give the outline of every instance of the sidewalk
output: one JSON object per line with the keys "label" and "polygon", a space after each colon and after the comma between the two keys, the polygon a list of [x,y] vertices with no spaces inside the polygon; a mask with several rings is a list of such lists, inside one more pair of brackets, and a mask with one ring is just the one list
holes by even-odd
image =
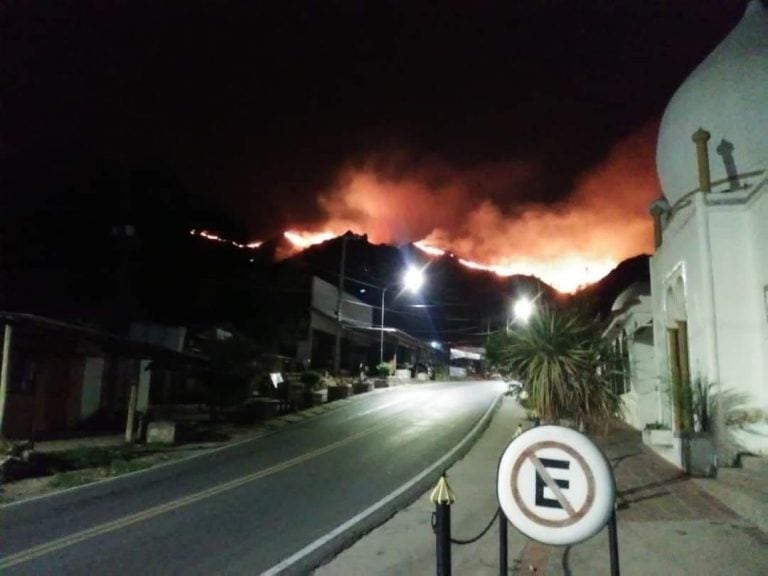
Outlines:
{"label": "sidewalk", "polygon": [[[750,576],[768,573],[768,536],[726,507],[678,470],[644,448],[639,432],[621,430],[598,442],[613,466],[619,495],[618,525],[621,572],[623,576],[658,574],[668,575],[721,574]],[[370,574],[435,574],[435,541],[430,524],[433,507],[426,492],[415,502],[315,572],[318,576]],[[513,399],[506,398],[488,429],[466,456],[448,471],[448,480],[456,495],[456,502],[452,507],[452,537],[459,539],[471,539],[487,525],[497,507],[495,482],[497,461],[525,414]],[[531,574],[587,576],[609,574],[608,536],[605,529],[588,541],[570,547],[552,547],[539,544],[520,534],[510,524],[508,540],[510,574]],[[480,540],[470,545],[452,545],[453,575],[498,575],[498,527],[495,523]]]}

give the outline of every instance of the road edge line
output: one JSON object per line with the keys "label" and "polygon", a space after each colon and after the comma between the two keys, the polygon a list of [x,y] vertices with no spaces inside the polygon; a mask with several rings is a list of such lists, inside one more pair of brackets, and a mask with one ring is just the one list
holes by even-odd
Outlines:
{"label": "road edge line", "polygon": [[326,560],[335,556],[365,534],[382,524],[399,510],[402,505],[409,503],[428,490],[437,473],[454,463],[469,450],[474,442],[487,427],[504,398],[504,393],[500,393],[476,424],[458,444],[435,463],[389,494],[326,534],[262,573],[262,576],[275,576],[279,574],[303,574],[319,566]]}

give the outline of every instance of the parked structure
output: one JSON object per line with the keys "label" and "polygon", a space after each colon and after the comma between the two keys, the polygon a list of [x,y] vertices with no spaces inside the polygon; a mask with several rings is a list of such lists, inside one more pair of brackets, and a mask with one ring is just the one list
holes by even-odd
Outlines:
{"label": "parked structure", "polygon": [[[131,387],[136,386],[136,411],[146,413],[150,400],[150,384],[153,374],[149,369],[152,361],[159,360],[166,367],[195,365],[203,360],[170,346],[169,338],[173,335],[183,342],[183,332],[174,327],[170,332],[159,326],[133,325],[131,333],[133,338],[125,338],[90,328],[30,314],[1,312],[0,317],[3,327],[3,351],[0,375],[0,433],[9,438],[34,439],[73,430],[90,424],[95,427],[118,426],[125,421]],[[167,370],[159,370],[154,374],[159,378],[167,377]]]}
{"label": "parked structure", "polygon": [[284,343],[284,349],[295,347],[295,356],[306,365],[321,369],[331,369],[336,331],[340,323],[342,332],[341,345],[341,368],[350,374],[356,373],[361,363],[367,366],[375,366],[379,361],[381,337],[384,337],[384,360],[392,365],[393,370],[400,366],[413,365],[417,363],[430,361],[435,352],[428,344],[392,326],[382,326],[374,322],[373,307],[345,291],[342,296],[338,322],[336,312],[338,297],[337,287],[316,276],[312,276],[308,305],[302,308],[301,313],[305,319],[296,323],[300,328],[293,345],[290,341]]}
{"label": "parked structure", "polygon": [[460,346],[450,348],[450,360],[449,375],[453,377],[464,377],[475,374],[482,374],[485,369],[485,361],[486,353],[485,348],[479,347]]}

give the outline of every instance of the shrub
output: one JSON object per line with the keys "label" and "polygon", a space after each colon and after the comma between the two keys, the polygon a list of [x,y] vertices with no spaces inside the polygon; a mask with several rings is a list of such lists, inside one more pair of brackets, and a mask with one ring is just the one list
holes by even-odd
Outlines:
{"label": "shrub", "polygon": [[651,422],[653,423],[648,423],[645,425],[645,429],[648,430],[668,430],[669,426],[661,422]]}
{"label": "shrub", "polygon": [[379,363],[376,368],[376,372],[379,377],[385,377],[389,376],[390,372],[390,367],[388,363]]}
{"label": "shrub", "polygon": [[312,391],[318,389],[321,379],[321,375],[317,372],[312,370],[308,370],[301,373],[300,378],[300,382],[303,384],[306,391]]}
{"label": "shrub", "polygon": [[494,362],[511,373],[518,374],[525,383],[524,388],[530,399],[530,404],[544,421],[555,422],[562,418],[573,417],[589,431],[601,428],[607,430],[609,422],[621,414],[621,398],[610,389],[611,369],[610,348],[602,338],[600,326],[578,309],[564,310],[542,307],[526,326],[515,330],[499,339],[492,348]]}

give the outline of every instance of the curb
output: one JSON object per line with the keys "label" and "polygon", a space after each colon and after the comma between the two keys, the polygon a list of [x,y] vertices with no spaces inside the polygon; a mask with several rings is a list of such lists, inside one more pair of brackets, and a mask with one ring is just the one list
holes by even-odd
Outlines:
{"label": "curb", "polygon": [[337,527],[325,536],[311,543],[281,562],[262,573],[262,576],[274,576],[280,574],[293,575],[306,574],[331,559],[366,534],[386,521],[401,509],[410,504],[432,487],[441,472],[459,460],[471,449],[475,442],[487,428],[501,404],[504,394],[501,393],[460,443],[440,459],[412,479],[371,506]]}

